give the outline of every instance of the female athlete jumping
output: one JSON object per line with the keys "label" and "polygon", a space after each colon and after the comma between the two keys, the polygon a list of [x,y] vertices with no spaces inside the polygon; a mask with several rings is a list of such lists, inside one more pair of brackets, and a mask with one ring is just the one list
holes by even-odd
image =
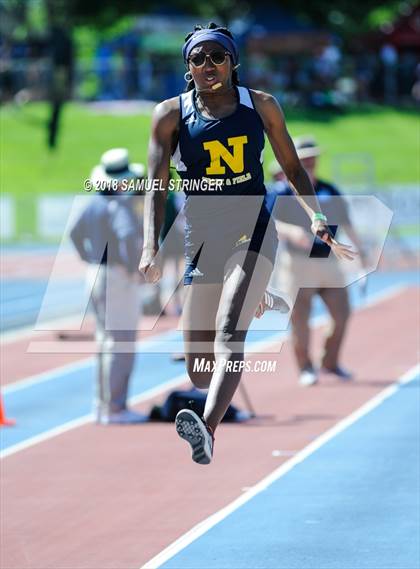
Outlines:
{"label": "female athlete jumping", "polygon": [[[176,417],[176,428],[179,435],[191,444],[193,461],[207,465],[212,459],[215,430],[223,417],[241,378],[246,334],[266,289],[272,270],[277,244],[275,228],[265,201],[265,191],[261,157],[266,133],[276,157],[294,188],[302,206],[312,221],[312,231],[330,245],[337,256],[352,258],[351,250],[335,241],[321,212],[311,183],[298,158],[285,124],[283,113],[275,98],[266,93],[240,86],[237,73],[238,50],[231,32],[212,23],[206,28],[197,27],[186,38],[182,51],[187,70],[187,91],[178,97],[163,101],[154,110],[149,150],[149,178],[160,180],[164,188],[168,185],[171,156],[181,178],[190,181],[203,180],[209,189],[209,180],[217,181],[217,187],[200,192],[186,191],[187,198],[185,206],[186,226],[185,244],[186,266],[184,281],[187,289],[183,311],[183,330],[187,369],[192,382],[199,388],[209,389],[203,418],[190,409],[181,410]],[[163,221],[166,192],[156,191],[148,194],[145,201],[144,245],[140,268],[149,282],[157,282],[161,276],[161,270],[155,258],[158,251],[158,240]]]}

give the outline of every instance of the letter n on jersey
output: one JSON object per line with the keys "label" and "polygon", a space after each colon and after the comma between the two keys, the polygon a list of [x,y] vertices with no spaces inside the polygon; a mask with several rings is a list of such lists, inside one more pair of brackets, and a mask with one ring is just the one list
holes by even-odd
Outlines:
{"label": "letter n on jersey", "polygon": [[222,166],[221,159],[228,165],[233,172],[238,174],[244,172],[244,146],[248,141],[248,136],[240,136],[236,137],[232,137],[227,140],[229,146],[234,148],[232,153],[218,140],[209,141],[202,144],[205,150],[209,151],[211,161],[210,166],[206,168],[206,175],[225,174],[226,170],[225,166]]}

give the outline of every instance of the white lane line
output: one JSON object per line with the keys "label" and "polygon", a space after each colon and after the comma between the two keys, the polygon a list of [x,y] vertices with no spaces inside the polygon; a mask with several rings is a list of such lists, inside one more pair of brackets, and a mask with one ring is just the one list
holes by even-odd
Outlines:
{"label": "white lane line", "polygon": [[[9,447],[0,453],[0,459],[5,458],[14,454],[43,442],[70,430],[86,424],[93,421],[93,415],[89,414],[71,421]],[[188,378],[183,374],[141,394],[130,398],[129,402],[135,404],[146,400],[186,382]],[[289,334],[284,331],[271,336],[265,340],[254,342],[251,346],[247,347],[247,353],[258,353],[267,351],[270,346],[275,345],[281,340],[287,338]],[[373,297],[360,308],[363,309],[388,299],[400,293],[405,287],[396,286],[381,292]],[[313,319],[313,324],[320,325],[328,320],[326,315],[321,315]],[[79,361],[79,366],[83,363]]]}
{"label": "white lane line", "polygon": [[249,501],[287,473],[298,464],[302,462],[325,444],[373,410],[398,391],[401,386],[417,378],[420,373],[420,363],[409,370],[395,383],[385,389],[320,436],[296,455],[248,490],[228,505],[199,523],[153,558],[143,565],[141,569],[156,569],[173,557],[232,513]]}
{"label": "white lane line", "polygon": [[[1,344],[6,345],[10,343],[27,339],[29,341],[31,337],[35,338],[37,334],[47,334],[48,332],[71,331],[75,332],[80,331],[76,326],[79,322],[80,319],[73,316],[64,317],[50,319],[39,323],[35,323],[30,326],[21,327],[15,330],[5,331],[0,334],[0,340]],[[35,327],[38,325],[42,325],[41,329]]]}
{"label": "white lane line", "polygon": [[[95,419],[93,414],[89,414],[49,430],[9,447],[0,453],[0,459],[2,459],[40,443],[62,434],[70,430],[91,422]],[[154,397],[171,389],[189,381],[188,375],[185,373],[174,378],[129,399],[129,404],[137,404]],[[274,344],[278,344],[281,337],[286,335],[285,332],[270,337],[264,341],[256,342],[246,352],[251,353],[262,351]],[[326,317],[319,316],[316,320],[321,320]]]}
{"label": "white lane line", "polygon": [[[95,421],[95,415],[91,413],[54,428],[21,442],[6,449],[0,453],[0,460],[17,453],[31,447],[76,428]],[[180,386],[188,381],[188,375],[182,374],[156,387],[150,389],[138,395],[134,396],[129,399],[129,403],[133,405],[137,404],[157,396],[170,389]]]}
{"label": "white lane line", "polygon": [[[30,376],[2,387],[2,393],[6,394],[21,390],[21,389],[48,381],[57,379],[57,376],[63,374],[70,373],[93,364],[95,359],[95,355],[91,355],[76,362],[74,362],[53,368],[51,370]],[[174,333],[166,331],[156,335],[156,338],[160,337],[162,339],[158,340],[153,338],[140,340],[136,344],[136,352],[145,352],[150,344],[152,347],[157,341],[163,342],[168,341],[163,337]]]}
{"label": "white lane line", "polygon": [[9,384],[2,387],[2,393],[5,394],[13,393],[21,390],[50,380],[57,379],[57,376],[60,375],[74,372],[89,366],[89,364],[93,364],[94,358],[93,356],[77,361],[79,362],[74,362],[60,366],[46,372],[43,372]]}
{"label": "white lane line", "polygon": [[[2,387],[2,393],[6,394],[47,381],[55,379],[57,375],[74,372],[89,365],[94,362],[94,355],[81,360],[51,369],[51,370],[22,379]],[[376,293],[371,295],[363,304],[356,308],[356,312],[375,305],[399,294],[405,291],[408,287],[404,285],[394,285]],[[169,341],[163,337],[173,333],[166,331],[147,340],[140,340],[135,347],[141,352],[145,353],[148,344],[152,348],[159,344]],[[247,353],[254,353],[263,346],[267,346],[267,340],[253,342],[252,345],[246,347]],[[269,341],[274,344],[278,340],[285,339],[289,335],[287,331],[281,331],[270,336]],[[316,326],[323,324],[326,320],[328,316],[323,315],[311,319],[311,325]]]}

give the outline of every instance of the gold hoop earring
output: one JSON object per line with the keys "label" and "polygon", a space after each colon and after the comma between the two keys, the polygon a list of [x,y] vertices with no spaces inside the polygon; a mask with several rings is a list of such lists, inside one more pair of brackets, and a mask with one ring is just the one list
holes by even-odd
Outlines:
{"label": "gold hoop earring", "polygon": [[193,78],[191,73],[192,72],[188,71],[184,74],[184,79],[186,82],[190,82]]}

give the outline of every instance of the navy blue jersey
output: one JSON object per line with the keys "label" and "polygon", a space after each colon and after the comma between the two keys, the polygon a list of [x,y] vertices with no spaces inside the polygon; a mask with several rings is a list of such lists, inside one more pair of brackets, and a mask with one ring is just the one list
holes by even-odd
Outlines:
{"label": "navy blue jersey", "polygon": [[[210,119],[201,115],[195,104],[195,90],[180,95],[180,112],[181,112],[178,144],[172,158],[180,177],[184,179],[195,180],[206,178],[223,180],[221,194],[226,195],[261,195],[265,193],[262,163],[262,155],[264,147],[264,129],[262,121],[253,104],[249,90],[244,87],[236,87],[238,99],[237,109],[229,116],[219,119]],[[192,192],[186,191],[187,196]]]}
{"label": "navy blue jersey", "polygon": [[[248,202],[236,199],[237,196],[261,196],[260,206],[265,213],[261,218],[256,215],[256,220],[267,222],[269,215],[263,198],[266,194],[262,165],[264,145],[264,125],[254,106],[249,90],[244,87],[236,87],[238,101],[236,109],[231,115],[218,119],[205,118],[198,110],[195,101],[195,89],[180,95],[180,120],[178,144],[172,158],[180,177],[185,180],[219,180],[220,184],[217,190],[204,191],[200,190],[192,191],[186,188],[187,202],[184,208],[188,225],[192,219],[201,218],[202,225],[210,217],[219,216],[225,217],[233,211],[238,222],[231,218],[231,223],[236,225],[242,217],[237,209],[249,209]],[[215,198],[214,202],[206,200],[200,201],[199,196]]]}
{"label": "navy blue jersey", "polygon": [[195,103],[195,89],[180,95],[180,120],[178,144],[172,158],[181,179],[194,182],[216,180],[220,182],[217,190],[206,190],[183,188],[187,197],[184,208],[186,223],[185,228],[186,284],[191,284],[192,279],[204,282],[222,282],[226,263],[235,251],[244,248],[258,252],[270,259],[274,258],[276,243],[274,226],[267,208],[262,164],[264,144],[264,125],[254,105],[248,88],[236,86],[237,104],[235,111],[228,116],[218,119],[205,118],[198,110]]}

